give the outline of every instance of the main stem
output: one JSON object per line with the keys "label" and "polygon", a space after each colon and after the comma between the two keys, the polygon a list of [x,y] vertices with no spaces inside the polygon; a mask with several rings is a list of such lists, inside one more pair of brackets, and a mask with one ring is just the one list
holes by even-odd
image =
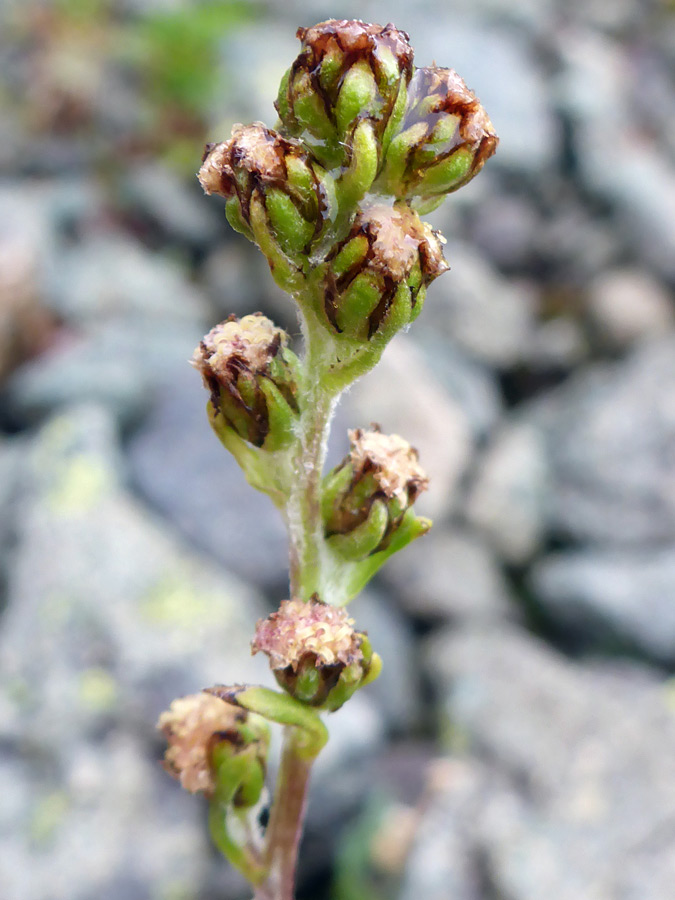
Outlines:
{"label": "main stem", "polygon": [[[304,386],[297,453],[294,462],[294,481],[287,509],[287,517],[290,547],[290,597],[307,600],[322,587],[322,563],[324,540],[321,510],[321,482],[330,420],[337,395],[322,383],[327,363],[325,337],[304,321],[305,354],[304,361]],[[307,802],[307,794],[313,758],[302,752],[297,743],[297,728],[287,725],[284,734],[284,743],[266,842],[266,862],[269,867],[269,876],[256,894],[255,900],[294,900],[294,892],[298,852]]]}
{"label": "main stem", "polygon": [[314,592],[321,594],[324,538],[321,510],[321,483],[330,421],[337,394],[326,387],[327,353],[325,335],[317,331],[313,323],[305,321],[303,325],[305,343],[303,404],[300,420],[298,450],[294,461],[293,486],[287,509],[287,517],[290,545],[290,596],[308,601]]}
{"label": "main stem", "polygon": [[261,894],[261,898],[269,896],[271,900],[293,900],[299,846],[307,803],[307,792],[313,759],[299,752],[296,741],[297,729],[292,726],[286,726],[284,736],[284,743],[267,837],[266,861],[269,866],[269,874],[265,887],[270,894]]}

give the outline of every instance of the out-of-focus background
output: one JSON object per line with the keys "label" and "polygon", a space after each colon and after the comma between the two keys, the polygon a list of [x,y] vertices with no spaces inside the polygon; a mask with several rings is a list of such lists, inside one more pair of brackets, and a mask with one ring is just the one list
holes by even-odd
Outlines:
{"label": "out-of-focus background", "polygon": [[332,459],[344,452],[346,428],[377,421],[416,444],[433,481],[420,507],[437,522],[431,534],[397,557],[352,609],[386,662],[383,677],[330,720],[332,739],[316,774],[301,876],[303,900],[673,900],[675,885],[675,8],[665,0],[441,0],[236,2],[184,0],[3,0],[0,17],[0,895],[6,900],[248,900],[245,886],[209,847],[202,802],[182,793],[156,764],[162,748],[153,723],[172,698],[216,682],[269,680],[265,664],[247,653],[253,624],[286,594],[285,545],[281,522],[264,497],[254,495],[208,429],[201,384],[186,362],[202,333],[229,314],[262,310],[296,334],[293,305],[274,286],[261,256],[227,226],[219,199],[203,197],[194,176],[205,140],[225,139],[233,121],[276,120],[272,105],[280,76],[299,50],[294,29],[331,16],[358,16],[409,30],[418,63],[454,66],[482,99],[502,139],[496,159],[432,218],[445,234],[451,271],[434,284],[415,328],[392,343],[379,369],[349,393],[339,409]]}

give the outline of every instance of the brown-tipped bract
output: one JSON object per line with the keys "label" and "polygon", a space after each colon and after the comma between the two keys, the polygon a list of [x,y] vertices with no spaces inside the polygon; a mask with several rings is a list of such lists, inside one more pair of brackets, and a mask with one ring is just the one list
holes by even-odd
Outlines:
{"label": "brown-tipped bract", "polygon": [[390,24],[383,26],[352,20],[329,20],[308,28],[299,28],[297,34],[303,45],[300,53],[282,81],[276,106],[285,130],[305,143],[321,163],[330,168],[349,164],[355,150],[353,138],[357,130],[368,129],[380,146],[385,146],[401,118],[405,107],[406,89],[412,74],[413,53],[407,35]]}

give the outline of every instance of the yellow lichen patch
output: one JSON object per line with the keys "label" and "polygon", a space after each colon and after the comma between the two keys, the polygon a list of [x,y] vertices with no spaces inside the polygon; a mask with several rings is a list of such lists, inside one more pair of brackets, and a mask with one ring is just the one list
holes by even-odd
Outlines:
{"label": "yellow lichen patch", "polygon": [[112,482],[110,474],[103,464],[94,457],[82,454],[74,457],[66,462],[49,495],[49,502],[54,512],[62,516],[71,516],[89,512],[95,508],[102,498],[110,489]]}
{"label": "yellow lichen patch", "polygon": [[92,667],[81,672],[79,678],[79,698],[82,706],[93,712],[104,713],[114,709],[118,701],[118,686],[112,675],[104,669],[97,667]]}
{"label": "yellow lichen patch", "polygon": [[140,611],[143,617],[151,623],[181,628],[193,628],[201,626],[206,621],[219,622],[226,618],[231,604],[226,595],[206,592],[196,587],[189,577],[188,573],[177,569],[161,578],[147,593],[140,603]]}
{"label": "yellow lichen patch", "polygon": [[29,827],[31,841],[40,845],[47,843],[55,837],[66,816],[70,806],[69,797],[65,791],[55,791],[46,795],[39,800],[33,809]]}

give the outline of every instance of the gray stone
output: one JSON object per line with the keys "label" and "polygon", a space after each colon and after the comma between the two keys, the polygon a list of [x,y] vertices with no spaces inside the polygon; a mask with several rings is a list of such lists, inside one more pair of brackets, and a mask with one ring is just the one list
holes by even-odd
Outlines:
{"label": "gray stone", "polygon": [[[4,752],[0,758],[0,784],[3,790],[3,811],[0,815],[0,839],[3,845],[3,859],[0,865],[4,896],[11,900],[52,900],[57,897],[87,900],[94,896],[111,900],[147,900],[147,896],[194,897],[210,866],[208,839],[199,825],[204,813],[200,803],[170,783],[155,761],[147,758],[147,746],[119,728],[98,742],[77,744],[61,755],[59,746],[16,746],[13,756]],[[228,891],[220,896],[242,899],[241,884],[237,878]]]}
{"label": "gray stone", "polygon": [[623,350],[637,342],[653,337],[658,337],[673,329],[675,318],[671,296],[662,283],[647,271],[631,268],[609,270],[598,277],[589,287],[588,301],[588,311],[601,345],[614,349]]}
{"label": "gray stone", "polygon": [[418,900],[421,896],[427,900],[483,900],[484,896],[480,857],[475,847],[475,831],[476,813],[490,798],[485,770],[479,765],[464,760],[446,759],[435,762],[430,773],[423,813],[417,824],[414,839],[405,863],[398,900]]}
{"label": "gray stone", "polygon": [[589,30],[565,36],[558,47],[565,62],[558,87],[561,105],[575,124],[575,147],[581,176],[587,189],[611,202],[620,215],[627,240],[638,249],[643,258],[669,278],[675,274],[675,177],[668,153],[647,133],[640,120],[634,114],[633,103],[644,93],[635,67],[631,66],[626,49]]}
{"label": "gray stone", "polygon": [[121,232],[100,230],[90,234],[75,246],[61,253],[57,269],[54,274],[54,286],[51,307],[66,320],[84,327],[102,319],[134,317],[134,323],[139,320],[171,319],[184,323],[206,322],[207,306],[202,295],[187,279],[186,274],[174,260],[149,252],[143,246]]}
{"label": "gray stone", "polygon": [[428,297],[429,315],[420,319],[416,326],[418,330],[428,329],[454,342],[471,356],[494,367],[503,368],[515,365],[526,356],[533,325],[533,296],[513,286],[493,269],[487,261],[466,245],[452,241],[445,252],[452,270],[434,284]]}
{"label": "gray stone", "polygon": [[141,208],[143,215],[150,215],[171,238],[199,247],[210,244],[225,228],[217,206],[204,195],[196,180],[191,185],[175,171],[159,161],[138,166],[128,170],[124,178],[122,201]]}
{"label": "gray stone", "polygon": [[[260,21],[231,30],[220,44],[220,55],[223,80],[228,87],[228,106],[229,120],[226,128],[222,128],[223,105],[222,96],[218,96],[214,119],[219,123],[220,129],[211,139],[225,140],[229,137],[231,124],[238,122],[264,121],[273,126],[275,116],[273,103],[276,99],[282,77],[301,49],[295,34],[298,23],[292,24],[287,18],[282,21]],[[303,8],[302,17],[308,17],[308,11]],[[314,23],[307,19],[303,24],[309,25]],[[331,18],[330,14],[322,18]]]}
{"label": "gray stone", "polygon": [[408,615],[420,620],[433,621],[445,620],[455,622],[492,622],[515,616],[508,588],[494,556],[481,538],[467,531],[453,530],[436,526],[429,533],[392,558],[382,571],[382,578],[390,587]]}
{"label": "gray stone", "polygon": [[[447,340],[434,335],[430,329],[416,328],[411,332],[411,337],[423,355],[430,370],[438,382],[465,412],[476,442],[485,439],[498,422],[502,412],[501,395],[495,374],[485,367],[470,358]],[[434,309],[428,311],[429,318],[434,316]]]}
{"label": "gray stone", "polygon": [[196,546],[224,564],[230,571],[267,590],[287,592],[288,548],[285,528],[280,515],[267,496],[252,489],[232,456],[223,448],[209,426],[205,409],[208,398],[197,373],[184,363],[171,376],[154,396],[154,402],[145,421],[129,441],[129,465],[132,479],[138,491],[176,527],[181,534]]}
{"label": "gray stone", "polygon": [[142,319],[132,322],[115,320],[94,325],[86,335],[63,341],[21,366],[7,382],[4,399],[11,414],[18,421],[31,424],[66,406],[83,402],[91,402],[102,405],[125,427],[135,424],[154,403],[176,371],[188,367],[187,360],[205,331],[200,324],[169,319],[152,322]]}
{"label": "gray stone", "polygon": [[525,418],[544,431],[551,476],[550,528],[581,541],[589,541],[610,546],[618,544],[637,545],[670,541],[675,535],[675,482],[671,460],[675,431],[675,340],[670,337],[640,345],[623,361],[613,364],[599,364],[583,372],[533,406]]}
{"label": "gray stone", "polygon": [[527,352],[528,363],[534,370],[570,370],[578,367],[585,362],[590,354],[590,347],[581,322],[575,319],[561,316],[537,323],[532,333]]}
{"label": "gray stone", "polygon": [[536,255],[536,251],[540,241],[541,230],[545,225],[540,214],[527,196],[508,195],[498,191],[480,204],[476,210],[471,227],[471,237],[485,252],[492,263],[510,270],[516,267],[523,267],[531,264]]}
{"label": "gray stone", "polygon": [[[380,363],[374,371],[357,383],[345,397],[341,414],[351,427],[363,427],[374,421],[379,423],[385,433],[398,433],[419,450],[421,463],[430,478],[433,489],[422,495],[415,505],[420,514],[433,516],[445,514],[454,501],[459,482],[469,461],[472,445],[471,428],[465,412],[457,402],[443,391],[432,374],[423,355],[406,335],[396,337],[387,348]],[[342,456],[347,449],[346,434],[342,441]]]}
{"label": "gray stone", "polygon": [[184,549],[145,509],[119,486],[123,467],[116,450],[116,435],[108,418],[91,406],[53,419],[38,435],[26,463],[17,529],[17,550],[9,575],[8,604],[0,637],[4,690],[2,694],[3,720],[15,730],[39,733],[44,740],[66,741],[70,726],[79,732],[108,715],[139,715],[150,724],[173,697],[218,682],[258,680],[265,667],[249,657],[248,644],[256,619],[265,609],[251,588]]}
{"label": "gray stone", "polygon": [[23,458],[25,451],[25,444],[22,438],[0,438],[0,615],[4,608],[6,600],[6,582],[12,558],[12,553],[15,541],[16,522],[18,513],[18,500],[23,472]]}
{"label": "gray stone", "polygon": [[546,530],[549,480],[546,446],[541,431],[526,423],[516,421],[505,424],[496,434],[480,460],[469,488],[465,506],[465,513],[470,522],[485,534],[502,558],[511,564],[522,564],[532,557],[541,545]]}
{"label": "gray stone", "polygon": [[265,311],[260,308],[261,292],[260,287],[261,271],[265,265],[264,260],[254,247],[241,246],[239,242],[228,242],[220,245],[209,255],[204,270],[205,283],[214,307],[223,318],[233,314],[240,317],[256,311]]}
{"label": "gray stone", "polygon": [[598,643],[608,645],[617,641],[637,649],[661,663],[672,664],[675,660],[675,553],[672,549],[654,550],[650,549],[637,552],[592,550],[554,554],[543,558],[535,566],[531,575],[532,588],[538,602],[550,617],[586,644]]}
{"label": "gray stone", "polygon": [[355,619],[356,627],[368,634],[374,649],[381,657],[383,662],[382,672],[376,681],[367,688],[367,696],[373,700],[390,731],[410,733],[420,726],[422,706],[419,700],[420,686],[416,641],[408,619],[402,614],[390,594],[370,586],[349,606],[350,615]]}
{"label": "gray stone", "polygon": [[[504,627],[498,631],[441,634],[429,645],[430,662],[456,742],[469,755],[468,786],[462,792],[462,781],[441,789],[425,814],[443,822],[465,797],[462,826],[455,826],[454,833],[464,833],[465,858],[478,864],[483,890],[488,885],[492,895],[517,900],[538,900],[542,897],[569,898],[667,900],[672,890],[672,837],[675,833],[675,760],[670,750],[675,734],[672,699],[664,685],[627,666],[609,679],[563,659],[529,637]],[[407,897],[445,898],[439,887],[456,879],[457,853],[443,854],[444,833],[438,830],[435,837],[437,853],[424,856],[434,872],[422,870],[422,879],[411,885]],[[415,871],[414,853],[409,868]],[[484,893],[466,895],[482,899]]]}
{"label": "gray stone", "polygon": [[94,407],[84,407],[51,420],[37,435],[25,455],[17,528],[17,544],[9,574],[8,601],[0,632],[0,703],[3,785],[12,784],[9,815],[0,814],[1,838],[12,851],[3,871],[3,889],[24,900],[51,900],[55,895],[83,900],[92,896],[138,898],[194,889],[210,866],[201,805],[174,786],[150,759],[160,751],[152,730],[158,715],[172,699],[216,682],[272,681],[262,660],[250,656],[248,644],[256,618],[266,610],[257,595],[235,578],[187,550],[122,487],[123,468],[111,419]]}
{"label": "gray stone", "polygon": [[240,317],[260,310],[291,335],[297,335],[299,331],[297,306],[289,295],[282,291],[273,280],[265,260],[254,246],[235,235],[235,240],[221,245],[209,256],[204,271],[206,285],[212,305],[221,318],[234,314]]}

